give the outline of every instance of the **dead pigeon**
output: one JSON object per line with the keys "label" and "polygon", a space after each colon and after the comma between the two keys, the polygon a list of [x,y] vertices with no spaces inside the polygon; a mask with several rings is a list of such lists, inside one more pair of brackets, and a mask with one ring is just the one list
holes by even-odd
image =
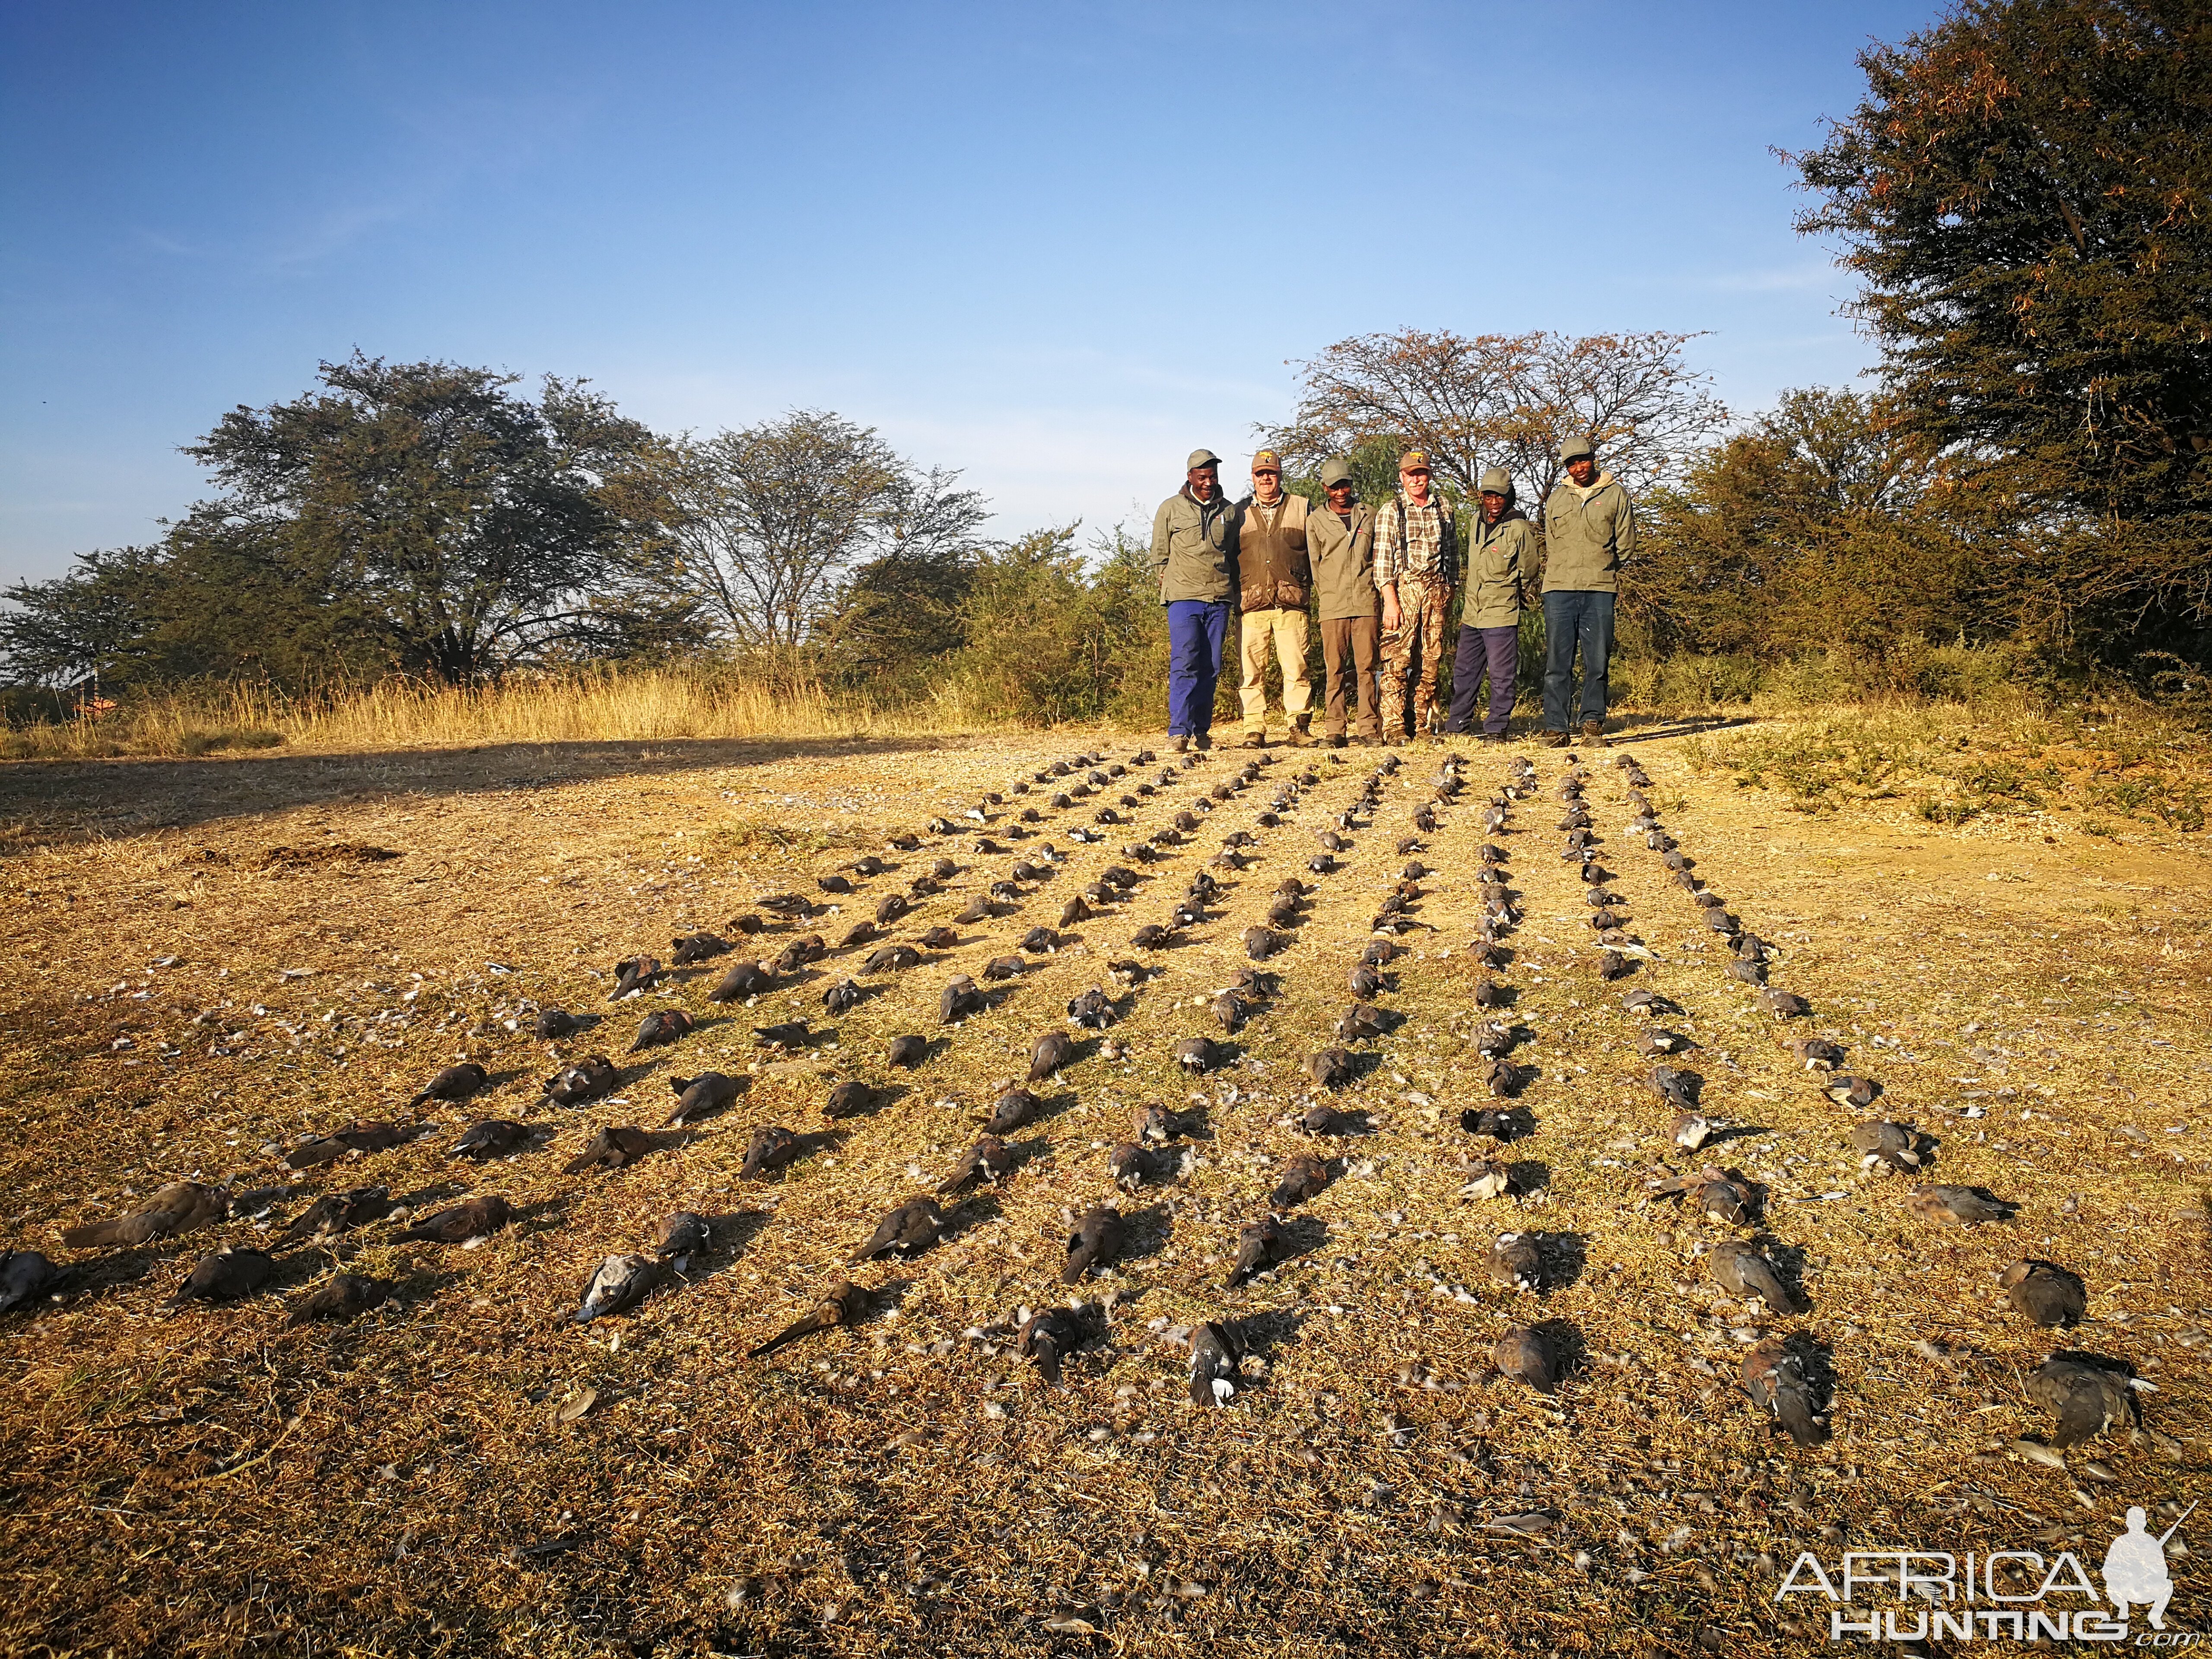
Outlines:
{"label": "dead pigeon", "polygon": [[873,1109],[877,1100],[876,1093],[866,1083],[855,1079],[848,1079],[834,1086],[826,1098],[823,1108],[823,1118],[831,1121],[863,1115]]}
{"label": "dead pigeon", "polygon": [[787,893],[757,897],[755,902],[760,908],[786,917],[811,915],[817,908],[812,902],[796,894]]}
{"label": "dead pigeon", "polygon": [[1814,1036],[1792,1039],[1787,1045],[1793,1056],[1808,1071],[1831,1071],[1845,1059],[1845,1051],[1838,1044],[1827,1039]]}
{"label": "dead pigeon", "polygon": [[276,1263],[266,1253],[249,1249],[230,1247],[202,1256],[167,1302],[174,1308],[193,1301],[231,1301],[247,1297],[262,1287],[274,1273]]}
{"label": "dead pigeon", "polygon": [[1139,1109],[1135,1115],[1136,1129],[1140,1139],[1150,1141],[1166,1141],[1180,1133],[1181,1126],[1176,1115],[1161,1104],[1154,1103]]}
{"label": "dead pigeon", "polygon": [[1973,1225],[2009,1219],[2015,1206],[1984,1195],[1972,1188],[1956,1185],[1925,1185],[1914,1188],[1906,1200],[1909,1206],[1923,1219],[1943,1224]]}
{"label": "dead pigeon", "polygon": [[1463,1109],[1460,1120],[1462,1129],[1466,1133],[1480,1135],[1503,1142],[1510,1142],[1533,1133],[1533,1119],[1523,1109],[1514,1108],[1486,1108]]}
{"label": "dead pigeon", "polygon": [[1475,1053],[1486,1060],[1505,1055],[1515,1044],[1513,1029],[1502,1021],[1492,1018],[1477,1028],[1474,1041]]}
{"label": "dead pigeon", "polygon": [[1243,937],[1243,945],[1248,956],[1255,961],[1265,960],[1282,948],[1282,940],[1273,933],[1265,927],[1255,927],[1247,930]]}
{"label": "dead pigeon", "polygon": [[1066,1006],[1067,1017],[1073,1024],[1083,1028],[1103,1030],[1113,1023],[1115,1014],[1113,1002],[1099,987],[1095,986],[1070,1000]]}
{"label": "dead pigeon", "polygon": [[1481,1073],[1483,1085],[1494,1098],[1506,1098],[1513,1094],[1519,1085],[1521,1075],[1519,1067],[1503,1056],[1492,1058]]}
{"label": "dead pigeon", "polygon": [[637,1162],[653,1150],[653,1138],[641,1128],[628,1126],[604,1127],[592,1136],[579,1153],[564,1166],[563,1173],[574,1175],[592,1169],[617,1170]]}
{"label": "dead pigeon", "polygon": [[1703,1080],[1697,1073],[1662,1065],[1654,1066],[1648,1074],[1648,1082],[1662,1100],[1682,1109],[1692,1109],[1696,1107]]}
{"label": "dead pigeon", "polygon": [[0,1314],[27,1305],[48,1293],[61,1276],[52,1262],[41,1251],[9,1250],[0,1253]]}
{"label": "dead pigeon", "polygon": [[2086,1310],[2086,1289],[2082,1280],[2074,1273],[2047,1262],[2021,1260],[2009,1265],[1997,1280],[2014,1310],[2041,1327],[2070,1327],[2081,1320]]}
{"label": "dead pigeon", "polygon": [[921,1197],[908,1200],[890,1211],[849,1261],[851,1265],[892,1253],[908,1257],[934,1243],[944,1231],[945,1218],[933,1198]]}
{"label": "dead pigeon", "polygon": [[1647,1057],[1683,1052],[1692,1046],[1690,1039],[1682,1034],[1664,1028],[1649,1027],[1638,1031],[1635,1045],[1639,1054]]}
{"label": "dead pigeon", "polygon": [[1516,1324],[1510,1328],[1492,1346],[1492,1364],[1505,1376],[1546,1395],[1555,1393],[1559,1382],[1560,1363],[1551,1344],[1542,1332]]}
{"label": "dead pigeon", "polygon": [[1188,1391],[1194,1405],[1203,1407],[1224,1407],[1234,1395],[1240,1376],[1241,1348],[1231,1334],[1219,1323],[1208,1322],[1191,1334],[1192,1355]]}
{"label": "dead pigeon", "polygon": [[1243,1224],[1239,1230],[1236,1264],[1226,1283],[1230,1288],[1237,1288],[1256,1274],[1296,1255],[1297,1248],[1291,1234],[1284,1224],[1271,1215],[1257,1222]]}
{"label": "dead pigeon", "polygon": [[1544,1287],[1542,1256],[1534,1241],[1523,1232],[1502,1234],[1486,1255],[1485,1266],[1490,1275],[1508,1288],[1519,1292],[1536,1292]]}
{"label": "dead pigeon", "polygon": [[475,1197],[433,1214],[403,1231],[398,1236],[402,1239],[430,1243],[459,1243],[497,1231],[512,1219],[513,1211],[507,1200],[494,1194]]}
{"label": "dead pigeon", "polygon": [[532,1134],[528,1126],[511,1121],[485,1120],[471,1126],[448,1150],[448,1157],[465,1158],[480,1163],[509,1155],[521,1148]]}
{"label": "dead pigeon", "polygon": [[1074,1055],[1075,1042],[1067,1032],[1055,1029],[1046,1032],[1037,1038],[1031,1048],[1027,1080],[1034,1083],[1053,1077]]}
{"label": "dead pigeon", "polygon": [[1003,981],[1019,977],[1027,971],[1028,964],[1020,955],[1009,954],[992,958],[985,966],[982,977],[988,981]]}
{"label": "dead pigeon", "polygon": [[1348,1042],[1371,1040],[1382,1036],[1387,1030],[1387,1020],[1382,1011],[1367,1003],[1353,1003],[1340,1018],[1335,1025],[1335,1034],[1340,1041]]}
{"label": "dead pigeon", "polygon": [[1221,1052],[1211,1040],[1202,1036],[1184,1038],[1177,1043],[1174,1051],[1176,1062],[1187,1072],[1194,1075],[1204,1074],[1220,1062]]}
{"label": "dead pigeon", "polygon": [[574,1036],[596,1022],[596,1017],[590,1020],[581,1018],[557,1007],[541,1009],[535,1017],[532,1026],[533,1035],[540,1040],[556,1041]]}
{"label": "dead pigeon", "polygon": [[1331,1177],[1329,1165],[1325,1160],[1310,1154],[1301,1154],[1290,1162],[1270,1198],[1270,1207],[1276,1212],[1285,1212],[1324,1191]]}
{"label": "dead pigeon", "polygon": [[1862,1168],[1870,1169],[1878,1164],[1899,1174],[1917,1170],[1924,1160],[1917,1149],[1918,1138],[1915,1131],[1906,1125],[1889,1121],[1869,1121],[1855,1125],[1849,1134],[1851,1146],[1861,1153]]}
{"label": "dead pigeon", "polygon": [[393,1208],[386,1186],[374,1185],[322,1195],[283,1229],[281,1236],[289,1238],[308,1237],[346,1231],[381,1218]]}
{"label": "dead pigeon", "polygon": [[1108,1153],[1108,1167],[1115,1184],[1125,1191],[1134,1191],[1142,1187],[1152,1173],[1152,1161],[1144,1148],[1133,1142],[1116,1143]]}
{"label": "dead pigeon", "polygon": [[672,960],[675,965],[690,965],[727,953],[734,947],[710,932],[702,931],[672,939]]}
{"label": "dead pigeon", "polygon": [[1164,948],[1173,942],[1175,936],[1174,929],[1154,924],[1149,924],[1139,928],[1132,935],[1131,943],[1135,948],[1142,950],[1156,950]]}
{"label": "dead pigeon", "polygon": [[1770,988],[1759,992],[1758,1000],[1761,1008],[1778,1019],[1808,1018],[1812,1012],[1811,1005],[1804,998],[1789,991]]}
{"label": "dead pigeon", "polygon": [[908,1034],[894,1037],[889,1045],[885,1064],[888,1068],[917,1068],[924,1063],[927,1055],[927,1041],[921,1035]]}
{"label": "dead pigeon", "polygon": [[396,1286],[391,1282],[343,1270],[289,1304],[285,1323],[290,1327],[317,1320],[349,1321],[381,1304]]}
{"label": "dead pigeon", "polygon": [[484,1089],[489,1082],[489,1074],[485,1067],[472,1061],[446,1067],[434,1075],[418,1094],[408,1103],[410,1107],[419,1106],[429,1101],[455,1103],[470,1098]]}
{"label": "dead pigeon", "polygon": [[751,1135],[738,1179],[754,1182],[785,1167],[797,1158],[802,1147],[798,1137],[790,1130],[776,1124],[757,1127]]}
{"label": "dead pigeon", "polygon": [[1249,1005],[1237,991],[1230,988],[1217,994],[1211,1006],[1211,1012],[1225,1034],[1233,1036],[1242,1026],[1249,1014]]}
{"label": "dead pigeon", "polygon": [[811,1036],[807,1022],[803,1019],[751,1029],[759,1047],[787,1051],[807,1047]]}
{"label": "dead pigeon", "polygon": [[648,957],[623,959],[615,965],[615,986],[609,994],[609,1000],[618,1000],[633,993],[651,988],[662,975],[662,967],[658,960]]}
{"label": "dead pigeon", "polygon": [[675,1106],[666,1121],[669,1124],[686,1124],[708,1114],[726,1108],[734,1102],[743,1084],[739,1079],[709,1070],[690,1079],[670,1078],[669,1085],[678,1097]]}
{"label": "dead pigeon", "polygon": [[710,1247],[713,1242],[713,1224],[703,1216],[690,1211],[678,1211],[666,1217],[649,1232],[646,1248],[658,1259],[676,1261],[680,1267],[685,1259]]}
{"label": "dead pigeon", "polygon": [[855,890],[854,883],[845,876],[835,873],[817,878],[817,884],[823,891],[840,896],[849,895]]}
{"label": "dead pigeon", "polygon": [[763,964],[756,961],[741,961],[730,967],[707,998],[710,1002],[721,1003],[743,1000],[773,989],[775,977]]}
{"label": "dead pigeon", "polygon": [[1787,1348],[1785,1338],[1770,1335],[1756,1344],[1746,1356],[1741,1369],[1741,1386],[1753,1402],[1778,1423],[1796,1445],[1818,1444],[1822,1434],[1814,1410],[1812,1384],[1802,1361]]}
{"label": "dead pigeon", "polygon": [[749,936],[759,933],[763,930],[765,925],[760,917],[750,914],[732,918],[726,924],[732,931]]}
{"label": "dead pigeon", "polygon": [[1764,986],[1766,970],[1763,963],[1735,956],[1729,960],[1726,969],[1729,977],[1741,982],[1754,986]]}
{"label": "dead pigeon", "polygon": [[962,926],[972,925],[995,917],[999,909],[987,896],[976,896],[954,916],[955,922]]}
{"label": "dead pigeon", "polygon": [[661,1263],[643,1255],[624,1254],[606,1256],[588,1282],[574,1322],[579,1325],[633,1310],[661,1281],[666,1270]]}
{"label": "dead pigeon", "polygon": [[1698,1151],[1712,1135],[1718,1126],[1694,1110],[1677,1113],[1670,1126],[1669,1137],[1674,1146],[1686,1151]]}
{"label": "dead pigeon", "polygon": [[940,994],[939,1009],[941,1024],[952,1024],[984,1011],[988,1006],[987,999],[972,978],[963,975],[955,978],[945,986]]}
{"label": "dead pigeon", "polygon": [[1742,1224],[1748,1219],[1755,1204],[1755,1194],[1748,1183],[1709,1164],[1694,1174],[1671,1176],[1652,1184],[1655,1193],[1680,1196],[1692,1210],[1706,1218],[1733,1224]]}
{"label": "dead pigeon", "polygon": [[2052,1413],[2057,1420],[2051,1443],[2062,1449],[2096,1437],[2119,1420],[2140,1421],[2140,1409],[2131,1392],[2132,1380],[2124,1370],[2087,1357],[2068,1358],[2053,1355],[2032,1376],[2027,1389],[2031,1399]]}
{"label": "dead pigeon", "polygon": [[914,946],[902,942],[884,946],[872,952],[862,963],[862,971],[871,975],[900,972],[919,965],[921,960],[921,952]]}
{"label": "dead pigeon", "polygon": [[878,926],[889,926],[906,915],[912,908],[910,900],[903,895],[893,892],[886,895],[879,901],[874,914],[874,920]]}
{"label": "dead pigeon", "polygon": [[1108,965],[1109,973],[1123,983],[1133,985],[1140,982],[1146,977],[1149,971],[1144,964],[1131,959],[1110,960]]}
{"label": "dead pigeon", "polygon": [[1626,992],[1621,999],[1621,1005],[1625,1011],[1638,1017],[1650,1018],[1663,1011],[1667,1000],[1648,988],[1639,988]]}
{"label": "dead pigeon", "polygon": [[1460,1189],[1462,1195],[1481,1200],[1493,1199],[1506,1194],[1511,1188],[1510,1173],[1506,1166],[1490,1159],[1478,1159],[1465,1166],[1469,1176]]}
{"label": "dead pigeon", "polygon": [[678,1041],[694,1028],[693,1018],[683,1009],[670,1009],[649,1015],[641,1024],[636,1036],[628,1052],[634,1053],[644,1048],[671,1044]]}
{"label": "dead pigeon", "polygon": [[619,1073],[608,1055],[595,1054],[553,1074],[543,1085],[547,1100],[560,1106],[574,1106],[587,1103],[613,1093],[619,1085]]}
{"label": "dead pigeon", "polygon": [[833,1018],[840,1017],[860,1005],[865,999],[866,992],[849,976],[840,980],[826,989],[822,999],[827,1014]]}
{"label": "dead pigeon", "polygon": [[1119,1255],[1124,1241],[1124,1223],[1120,1212],[1109,1206],[1095,1206],[1082,1216],[1067,1240],[1061,1279],[1064,1285],[1075,1285],[1085,1274],[1110,1264]]}
{"label": "dead pigeon", "polygon": [[1018,1351],[1024,1357],[1034,1360],[1047,1383],[1056,1385],[1060,1382],[1063,1358],[1082,1344],[1082,1324],[1070,1310],[1050,1308],[1031,1316],[1021,1325],[1018,1337]]}
{"label": "dead pigeon", "polygon": [[1725,1240],[1713,1246],[1707,1256],[1707,1267],[1714,1281],[1735,1297],[1758,1296],[1774,1313],[1793,1314],[1803,1311],[1803,1302],[1784,1281],[1769,1259],[1753,1245]]}
{"label": "dead pigeon", "polygon": [[1873,1079],[1866,1077],[1844,1073],[1831,1073],[1821,1085],[1824,1092],[1839,1104],[1862,1109],[1870,1106],[1882,1091],[1881,1085]]}
{"label": "dead pigeon", "polygon": [[1000,1097],[985,1119],[984,1128],[987,1133],[1001,1135],[1011,1133],[1030,1121],[1041,1104],[1037,1097],[1025,1088],[1013,1088]]}
{"label": "dead pigeon", "polygon": [[950,1176],[935,1189],[941,1196],[962,1192],[985,1182],[994,1185],[1014,1168],[1014,1153],[998,1135],[987,1133],[980,1137]]}
{"label": "dead pigeon", "polygon": [[159,1239],[173,1239],[182,1232],[194,1232],[214,1221],[221,1221],[228,1208],[218,1191],[196,1182],[173,1182],[157,1188],[139,1210],[108,1221],[95,1221],[78,1228],[62,1228],[62,1243],[72,1249],[88,1249],[94,1245],[141,1245]]}

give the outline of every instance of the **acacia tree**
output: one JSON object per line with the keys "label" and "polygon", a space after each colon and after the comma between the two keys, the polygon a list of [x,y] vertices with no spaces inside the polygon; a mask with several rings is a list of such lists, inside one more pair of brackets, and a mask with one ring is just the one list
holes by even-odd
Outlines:
{"label": "acacia tree", "polygon": [[1298,366],[1303,391],[1293,421],[1268,436],[1300,469],[1310,472],[1331,454],[1349,454],[1376,441],[1425,449],[1441,481],[1471,494],[1484,468],[1502,465],[1540,501],[1559,480],[1558,443],[1565,434],[1587,433],[1601,447],[1603,464],[1632,489],[1645,488],[1672,473],[1725,424],[1729,415],[1703,376],[1684,363],[1681,349],[1697,336],[1660,332],[1575,337],[1542,332],[1467,337],[1447,331],[1405,331],[1343,339]]}
{"label": "acacia tree", "polygon": [[1790,158],[1820,201],[1798,220],[1800,231],[1839,237],[1863,287],[1851,309],[1873,331],[1899,428],[1986,495],[1992,521],[2020,526],[2035,544],[2020,598],[2021,614],[2111,651],[2159,641],[2202,653],[2212,638],[2212,15],[2198,0],[1963,0],[1931,30],[1861,54],[1869,95],[1819,149]]}

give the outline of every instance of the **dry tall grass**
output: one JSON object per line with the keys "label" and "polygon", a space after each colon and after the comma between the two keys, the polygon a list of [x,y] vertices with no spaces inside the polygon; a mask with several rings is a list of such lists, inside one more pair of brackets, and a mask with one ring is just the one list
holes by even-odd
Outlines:
{"label": "dry tall grass", "polygon": [[836,696],[818,686],[783,686],[681,667],[512,680],[492,685],[459,688],[399,678],[320,696],[288,697],[251,685],[210,685],[135,695],[101,719],[33,724],[6,734],[0,758],[93,758],[126,755],[192,755],[279,746],[325,752],[461,747],[488,744],[704,738],[896,736],[952,732],[992,725],[954,690],[916,704],[887,709]]}

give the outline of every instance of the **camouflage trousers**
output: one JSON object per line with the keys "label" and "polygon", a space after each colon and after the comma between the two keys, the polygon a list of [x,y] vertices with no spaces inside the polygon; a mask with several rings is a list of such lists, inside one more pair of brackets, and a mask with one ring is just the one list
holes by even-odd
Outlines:
{"label": "camouflage trousers", "polygon": [[1409,690],[1414,735],[1426,734],[1433,725],[1438,680],[1445,660],[1445,617],[1452,591],[1447,582],[1401,574],[1396,585],[1401,615],[1400,628],[1381,633],[1381,714],[1385,741],[1403,736]]}

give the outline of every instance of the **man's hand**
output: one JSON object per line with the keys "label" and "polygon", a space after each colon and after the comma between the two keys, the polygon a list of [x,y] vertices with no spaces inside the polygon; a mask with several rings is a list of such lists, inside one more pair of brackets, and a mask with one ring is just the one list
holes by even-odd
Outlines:
{"label": "man's hand", "polygon": [[1403,618],[1395,586],[1384,589],[1382,596],[1382,629],[1386,633],[1395,633],[1400,629]]}

